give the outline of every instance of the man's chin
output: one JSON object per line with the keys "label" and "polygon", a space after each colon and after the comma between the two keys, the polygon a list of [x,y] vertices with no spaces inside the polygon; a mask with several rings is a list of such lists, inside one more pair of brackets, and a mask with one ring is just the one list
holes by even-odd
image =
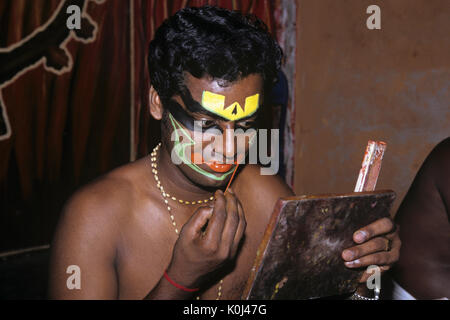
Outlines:
{"label": "man's chin", "polygon": [[[231,177],[231,173],[229,172],[221,173],[223,172],[216,172],[211,169],[204,164],[198,166],[208,174],[204,174],[194,171],[191,167],[183,166],[182,170],[187,177],[193,182],[200,187],[209,189],[210,188],[218,189],[226,187]],[[225,175],[228,175],[223,179],[219,179]],[[234,170],[235,166],[233,166],[230,171]],[[211,176],[217,177],[213,179]]]}

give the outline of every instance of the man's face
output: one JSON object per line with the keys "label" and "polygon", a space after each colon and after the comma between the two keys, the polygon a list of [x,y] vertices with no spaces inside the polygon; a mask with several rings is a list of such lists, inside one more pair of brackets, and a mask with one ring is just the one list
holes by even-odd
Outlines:
{"label": "man's face", "polygon": [[256,133],[256,121],[263,95],[263,83],[261,75],[251,75],[233,83],[226,83],[206,77],[199,79],[187,74],[185,78],[185,90],[164,104],[168,116],[163,133],[163,139],[170,148],[172,155],[176,155],[183,163],[177,167],[193,182],[206,187],[217,187],[226,185],[238,162],[243,161],[249,149],[250,140],[254,140]]}

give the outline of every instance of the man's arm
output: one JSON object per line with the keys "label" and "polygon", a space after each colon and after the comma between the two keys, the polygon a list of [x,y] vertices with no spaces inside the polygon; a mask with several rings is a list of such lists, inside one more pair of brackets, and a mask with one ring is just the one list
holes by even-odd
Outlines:
{"label": "man's arm", "polygon": [[450,280],[450,274],[447,269],[450,259],[450,252],[448,244],[450,240],[449,205],[450,207],[450,137],[436,146],[424,162],[413,182],[398,211],[396,219],[401,228],[400,233],[404,244],[398,265],[395,269],[394,279],[415,297],[419,299],[431,299],[440,298],[445,296],[450,298],[450,292],[447,284]]}
{"label": "man's arm", "polygon": [[[65,207],[53,240],[49,280],[49,298],[54,299],[116,299],[118,295],[118,285],[114,263],[118,236],[118,221],[117,212],[122,209],[111,201],[114,197],[114,191],[99,185],[93,185],[87,187],[75,194]],[[79,284],[80,288],[74,287]]]}

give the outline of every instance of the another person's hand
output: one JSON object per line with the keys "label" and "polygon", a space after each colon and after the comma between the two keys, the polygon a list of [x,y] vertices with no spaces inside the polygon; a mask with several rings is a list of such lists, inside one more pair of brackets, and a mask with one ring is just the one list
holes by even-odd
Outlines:
{"label": "another person's hand", "polygon": [[246,223],[243,208],[231,189],[225,194],[219,190],[215,192],[215,200],[213,206],[199,208],[181,230],[180,236],[175,245],[171,262],[167,271],[168,275],[175,281],[180,284],[189,288],[196,288],[201,287],[206,280],[207,276],[235,257],[246,227]]}
{"label": "another person's hand", "polygon": [[[391,219],[387,218],[382,218],[367,226],[360,229],[353,234],[353,240],[357,245],[347,249],[342,252],[342,257],[345,261],[345,265],[349,268],[365,268],[371,265],[378,265],[383,273],[388,270],[398,261],[401,244],[399,236],[399,230]],[[365,283],[371,274],[365,272],[359,283]]]}

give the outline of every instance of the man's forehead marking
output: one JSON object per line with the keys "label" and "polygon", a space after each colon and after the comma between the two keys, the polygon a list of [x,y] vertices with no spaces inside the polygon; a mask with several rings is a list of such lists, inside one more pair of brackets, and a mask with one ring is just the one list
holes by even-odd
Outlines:
{"label": "man's forehead marking", "polygon": [[248,117],[255,113],[259,106],[259,93],[246,97],[243,107],[240,103],[236,101],[226,106],[225,103],[225,95],[218,94],[211,92],[205,89],[202,94],[202,99],[201,103],[203,108],[228,120],[233,121]]}

